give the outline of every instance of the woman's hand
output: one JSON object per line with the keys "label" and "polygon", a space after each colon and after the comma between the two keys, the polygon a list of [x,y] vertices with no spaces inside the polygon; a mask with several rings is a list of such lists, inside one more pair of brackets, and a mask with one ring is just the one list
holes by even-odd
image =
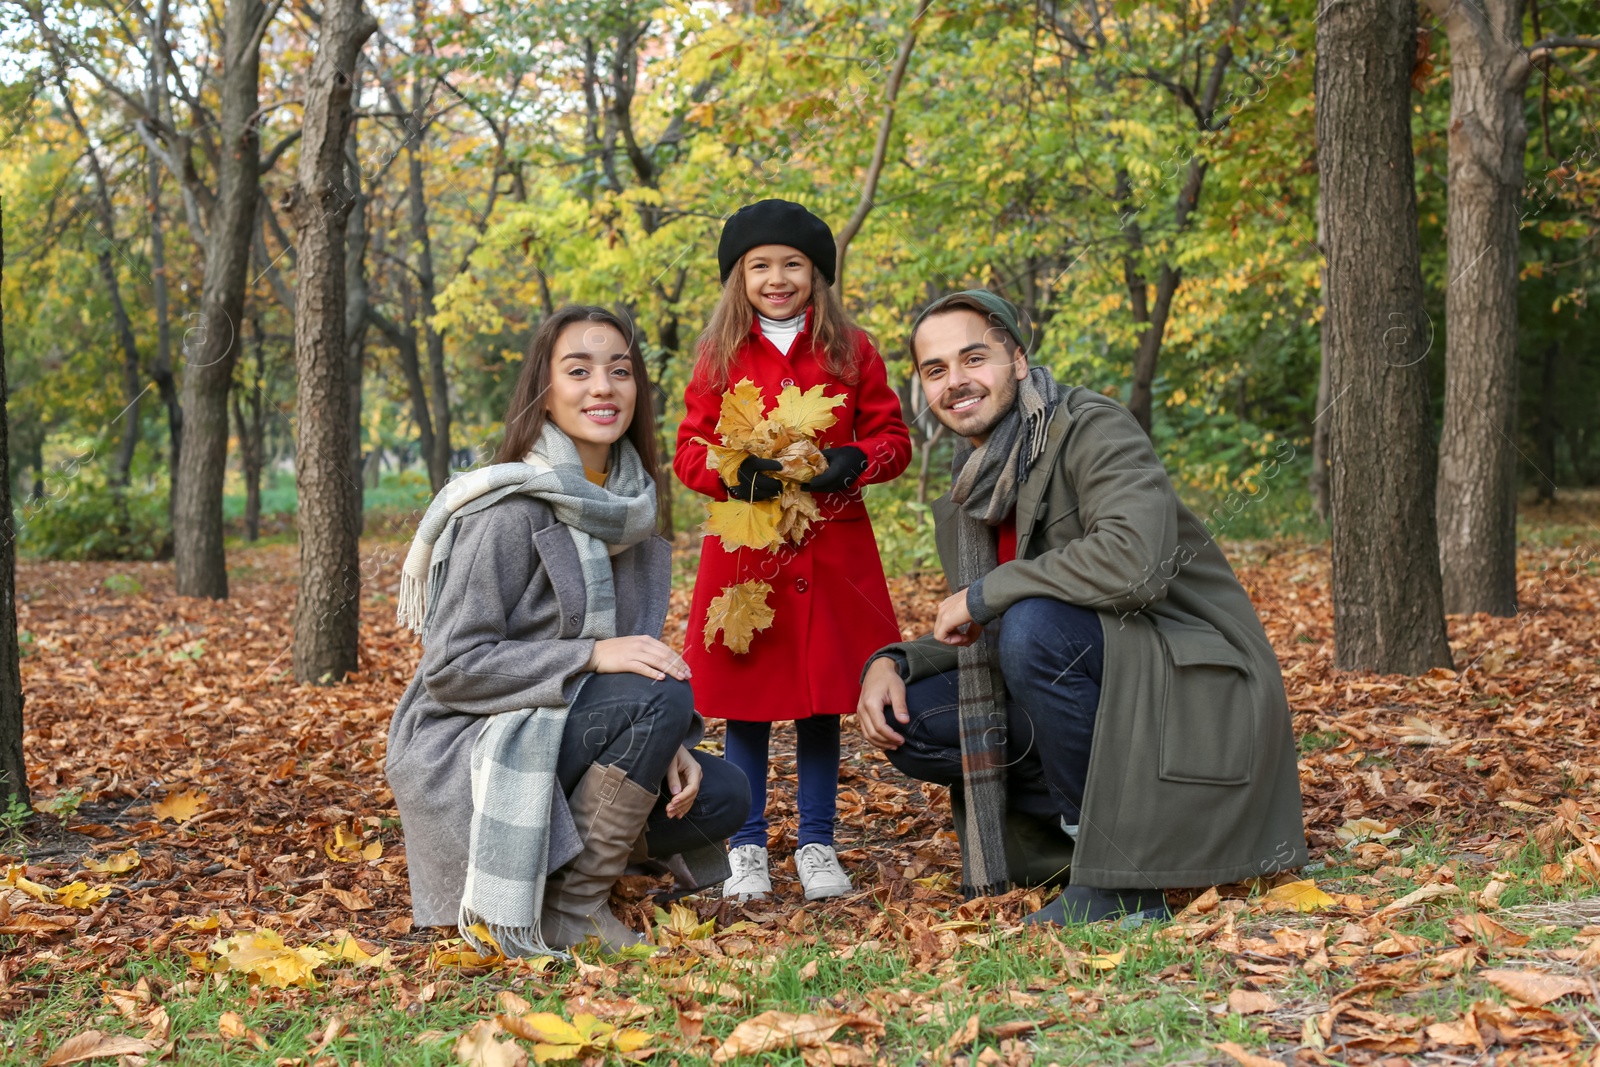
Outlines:
{"label": "woman's hand", "polygon": [[679,680],[688,680],[691,672],[681,656],[661,641],[647,636],[637,635],[596,641],[587,668],[597,673],[635,673],[658,682],[669,675]]}
{"label": "woman's hand", "polygon": [[688,749],[680,747],[667,771],[667,784],[673,798],[667,805],[666,814],[672,818],[681,818],[690,810],[697,796],[703,776],[703,770]]}

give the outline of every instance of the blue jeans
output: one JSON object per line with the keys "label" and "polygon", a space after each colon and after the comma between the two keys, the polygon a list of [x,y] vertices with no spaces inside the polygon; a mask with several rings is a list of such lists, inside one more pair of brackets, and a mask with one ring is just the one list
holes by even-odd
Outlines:
{"label": "blue jeans", "polygon": [[[838,716],[821,715],[795,721],[799,810],[798,847],[813,843],[833,845],[840,756],[840,721]],[[727,720],[724,759],[743,771],[750,784],[750,815],[731,840],[731,846],[755,845],[768,846],[768,821],[765,814],[768,773],[768,746],[772,723]]]}
{"label": "blue jeans", "polygon": [[[1038,596],[1019,601],[1001,615],[997,637],[998,659],[1008,695],[1007,780],[1008,806],[1051,821],[1079,822],[1103,671],[1104,639],[1099,615],[1088,609]],[[958,671],[949,671],[908,685],[907,703],[912,722],[903,727],[890,716],[890,726],[907,739],[899,748],[886,753],[891,763],[909,776],[959,789],[962,782],[960,737]]]}

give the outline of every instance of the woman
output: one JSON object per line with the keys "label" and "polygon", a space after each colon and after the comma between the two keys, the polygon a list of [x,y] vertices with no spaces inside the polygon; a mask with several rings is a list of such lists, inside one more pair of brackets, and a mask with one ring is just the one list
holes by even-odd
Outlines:
{"label": "woman", "polygon": [[534,336],[505,419],[505,438],[494,465],[455,476],[430,505],[405,563],[398,618],[423,633],[423,659],[391,722],[386,768],[406,836],[416,925],[455,925],[481,951],[485,929],[508,954],[528,955],[568,947],[596,934],[611,951],[642,939],[613,916],[607,902],[612,885],[630,863],[660,857],[688,889],[727,878],[724,839],[744,822],[750,789],[741,772],[713,756],[691,751],[703,733],[682,659],[660,640],[670,586],[670,545],[656,534],[655,443],[646,371],[629,323],[599,307],[568,306],[547,317]]}

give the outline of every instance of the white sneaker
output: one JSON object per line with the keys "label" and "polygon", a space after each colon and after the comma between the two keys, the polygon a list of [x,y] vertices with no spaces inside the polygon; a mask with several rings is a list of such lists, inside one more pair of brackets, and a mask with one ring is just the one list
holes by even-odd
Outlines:
{"label": "white sneaker", "polygon": [[813,842],[801,848],[796,854],[795,861],[800,880],[807,900],[817,900],[845,895],[852,890],[851,881],[839,862],[835,849],[831,846]]}
{"label": "white sneaker", "polygon": [[753,844],[732,848],[728,855],[732,873],[723,886],[722,893],[724,898],[739,900],[765,900],[773,890],[768,870],[768,849]]}

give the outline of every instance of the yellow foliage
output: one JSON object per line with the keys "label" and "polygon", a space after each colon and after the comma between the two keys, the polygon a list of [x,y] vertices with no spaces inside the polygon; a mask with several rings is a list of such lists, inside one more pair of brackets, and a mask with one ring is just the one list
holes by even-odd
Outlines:
{"label": "yellow foliage", "polygon": [[727,549],[740,548],[770,549],[779,546],[778,524],[781,517],[781,505],[776,499],[752,503],[740,500],[731,499],[708,504],[708,516],[705,528],[707,533],[719,537]]}
{"label": "yellow foliage", "polygon": [[772,587],[764,581],[753,581],[729,586],[708,605],[703,637],[706,649],[711,648],[719,631],[723,634],[723,643],[736,654],[744,654],[748,651],[755,632],[769,627],[775,616],[773,609],[766,603]]}
{"label": "yellow foliage", "polygon": [[329,952],[310,946],[288,948],[277,931],[258,929],[252,932],[235,935],[215,942],[211,951],[221,957],[217,965],[245,974],[250,981],[281,988],[293,985],[314,989],[317,985],[313,971],[331,957]]}

